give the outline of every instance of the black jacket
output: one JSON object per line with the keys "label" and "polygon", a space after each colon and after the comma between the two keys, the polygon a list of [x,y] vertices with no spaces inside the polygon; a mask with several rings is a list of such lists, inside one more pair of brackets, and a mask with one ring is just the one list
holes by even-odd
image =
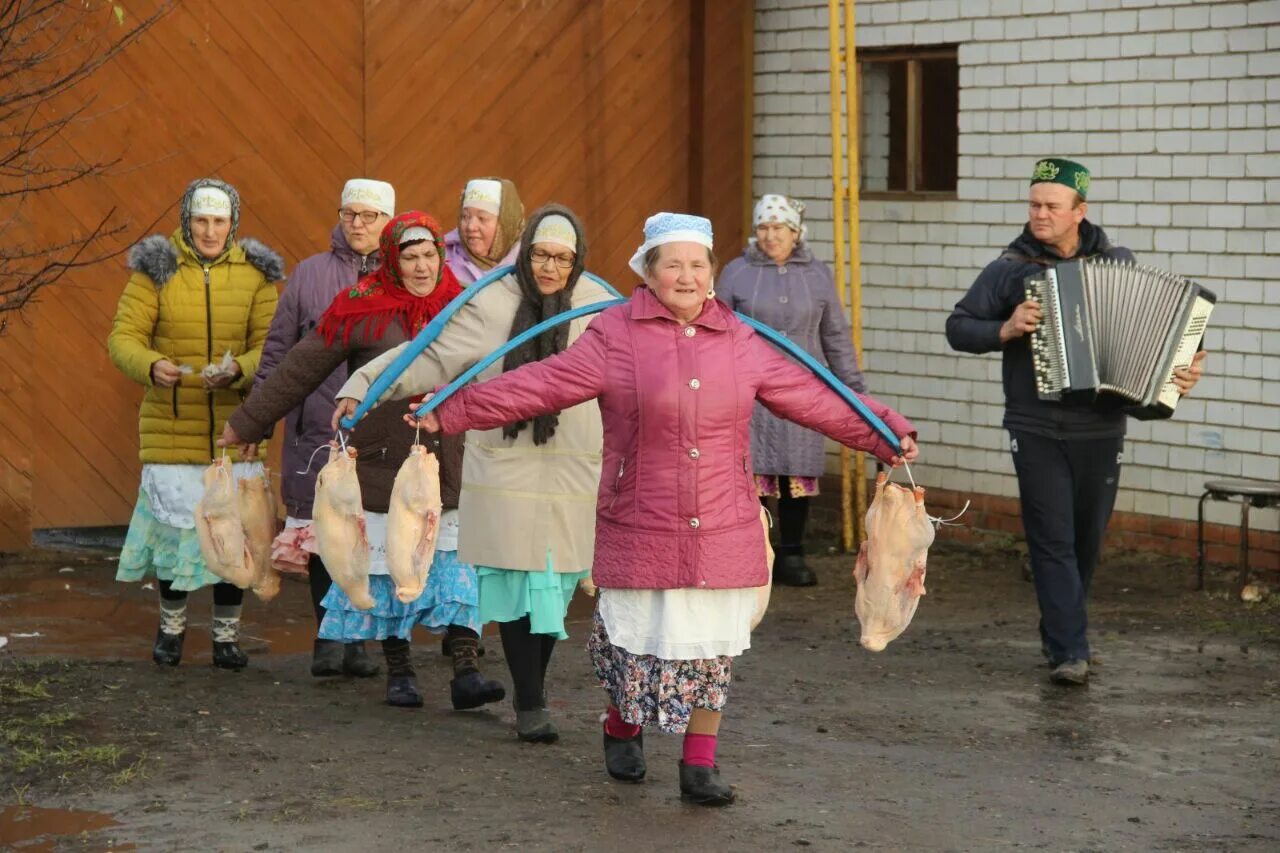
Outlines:
{"label": "black jacket", "polygon": [[1135,257],[1128,249],[1111,245],[1102,229],[1085,220],[1080,223],[1080,244],[1074,257],[1065,260],[1033,237],[1028,225],[997,259],[988,265],[955,307],[946,324],[947,339],[954,350],[981,354],[1003,349],[1003,383],[1006,405],[1003,423],[1006,429],[1023,431],[1055,439],[1086,439],[1119,437],[1125,434],[1126,417],[1117,403],[1079,399],[1060,402],[1042,400],[1037,396],[1028,335],[1001,345],[999,329],[1025,299],[1024,279],[1059,261],[1098,256],[1133,262]]}

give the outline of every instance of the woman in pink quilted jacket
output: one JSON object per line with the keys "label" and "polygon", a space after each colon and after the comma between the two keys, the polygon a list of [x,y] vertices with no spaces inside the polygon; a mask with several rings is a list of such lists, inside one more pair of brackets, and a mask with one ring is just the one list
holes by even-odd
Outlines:
{"label": "woman in pink quilted jacket", "polygon": [[[773,412],[893,464],[901,462],[895,451],[820,380],[773,348],[713,296],[712,283],[715,265],[710,221],[694,216],[661,212],[645,222],[645,241],[630,261],[632,269],[644,279],[628,303],[608,309],[565,352],[461,390],[421,421],[424,427],[452,433],[495,427],[597,399],[603,424],[603,469],[598,494],[593,580],[600,591],[589,648],[597,674],[609,697],[603,737],[607,771],[615,778],[638,783],[646,773],[641,726],[655,723],[661,731],[686,733],[679,770],[682,798],[702,805],[725,805],[734,799],[715,762],[717,733],[730,682],[731,659],[748,649],[757,588],[768,583],[764,535],[751,467],[749,426],[755,400]],[[915,429],[906,419],[871,398],[863,398],[899,438],[905,459],[916,457]]]}

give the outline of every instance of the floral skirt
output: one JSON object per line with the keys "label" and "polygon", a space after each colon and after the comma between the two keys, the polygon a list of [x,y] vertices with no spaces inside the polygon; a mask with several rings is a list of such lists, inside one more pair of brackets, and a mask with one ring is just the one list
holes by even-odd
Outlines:
{"label": "floral skirt", "polygon": [[649,655],[635,655],[611,644],[598,609],[593,617],[593,630],[588,640],[588,649],[597,677],[625,722],[635,725],[656,725],[665,733],[684,733],[694,708],[720,712],[726,704],[731,678],[731,656],[722,656],[706,659],[668,660]]}
{"label": "floral skirt", "polygon": [[477,606],[478,586],[474,567],[457,559],[457,551],[436,550],[424,592],[414,602],[404,603],[395,596],[395,584],[389,575],[371,575],[369,581],[370,593],[375,602],[374,608],[366,611],[357,609],[337,584],[333,584],[321,603],[326,612],[318,631],[319,639],[344,641],[381,640],[391,637],[410,639],[414,626],[419,625],[439,634],[452,624],[478,631],[482,624]]}
{"label": "floral skirt", "polygon": [[201,551],[196,530],[171,526],[156,520],[145,492],[140,490],[118,564],[116,581],[137,582],[151,576],[170,583],[174,591],[192,591],[221,582],[221,578],[209,571]]}
{"label": "floral skirt", "polygon": [[[812,497],[819,494],[819,478],[813,477],[788,476],[789,492],[789,497],[796,498]],[[754,474],[758,496],[780,498],[780,477],[775,475]]]}

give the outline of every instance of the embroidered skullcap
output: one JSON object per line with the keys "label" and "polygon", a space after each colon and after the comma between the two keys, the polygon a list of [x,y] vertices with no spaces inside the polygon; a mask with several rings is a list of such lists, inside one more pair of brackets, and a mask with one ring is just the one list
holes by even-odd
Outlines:
{"label": "embroidered skullcap", "polygon": [[428,228],[421,226],[413,226],[406,229],[400,236],[398,242],[398,246],[403,246],[408,243],[416,241],[435,241],[436,237]]}
{"label": "embroidered skullcap", "polygon": [[393,187],[390,183],[371,179],[357,178],[346,181],[341,198],[341,205],[345,206],[352,203],[365,204],[390,217],[395,215],[395,192]]}
{"label": "embroidered skullcap", "polygon": [[473,179],[467,183],[463,196],[462,206],[475,208],[497,216],[501,208],[502,186],[499,181],[487,179]]}
{"label": "embroidered skullcap", "polygon": [[576,253],[577,249],[577,234],[573,226],[567,218],[558,214],[549,214],[540,220],[534,233],[531,244],[544,243],[551,243],[565,247]]}
{"label": "embroidered skullcap", "polygon": [[210,216],[232,218],[232,202],[229,194],[218,187],[205,185],[197,187],[192,194],[189,212],[191,216]]}
{"label": "embroidered skullcap", "polygon": [[779,194],[764,194],[755,205],[753,215],[753,226],[758,227],[763,224],[780,223],[799,233],[803,237],[806,230],[802,223],[805,206],[801,201]]}
{"label": "embroidered skullcap", "polygon": [[1036,162],[1031,180],[1031,185],[1047,182],[1062,184],[1078,192],[1081,198],[1086,198],[1090,186],[1091,178],[1088,169],[1076,162],[1060,158],[1047,158]]}
{"label": "embroidered skullcap", "polygon": [[658,246],[674,242],[695,242],[712,250],[713,246],[712,224],[709,219],[695,215],[666,212],[662,212],[647,218],[644,228],[645,240],[629,261],[629,266],[635,273],[643,278],[645,274],[644,259],[648,251]]}

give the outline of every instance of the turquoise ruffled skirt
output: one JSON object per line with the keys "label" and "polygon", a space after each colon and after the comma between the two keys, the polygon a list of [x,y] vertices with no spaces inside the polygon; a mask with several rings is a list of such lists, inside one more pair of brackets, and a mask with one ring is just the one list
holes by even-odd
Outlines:
{"label": "turquoise ruffled skirt", "polygon": [[434,632],[443,632],[450,624],[466,627],[478,632],[482,624],[477,606],[478,588],[476,572],[472,566],[459,560],[456,551],[436,550],[424,592],[413,602],[403,603],[395,596],[395,585],[389,575],[370,575],[370,595],[376,603],[369,611],[358,610],[337,584],[333,584],[321,603],[327,612],[317,632],[320,639],[349,642],[361,640],[382,640],[391,637],[409,639],[415,626],[420,625]]}
{"label": "turquoise ruffled skirt", "polygon": [[171,583],[174,591],[192,591],[221,582],[221,578],[209,571],[202,555],[196,530],[173,527],[157,520],[153,514],[146,493],[140,490],[119,560],[116,581],[137,582],[151,576]]}
{"label": "turquoise ruffled skirt", "polygon": [[554,573],[551,553],[548,549],[546,566],[543,571],[513,570],[479,566],[477,572],[479,583],[479,618],[482,623],[516,621],[528,615],[531,633],[552,635],[561,640],[569,638],[564,626],[564,619],[578,584],[590,572]]}

